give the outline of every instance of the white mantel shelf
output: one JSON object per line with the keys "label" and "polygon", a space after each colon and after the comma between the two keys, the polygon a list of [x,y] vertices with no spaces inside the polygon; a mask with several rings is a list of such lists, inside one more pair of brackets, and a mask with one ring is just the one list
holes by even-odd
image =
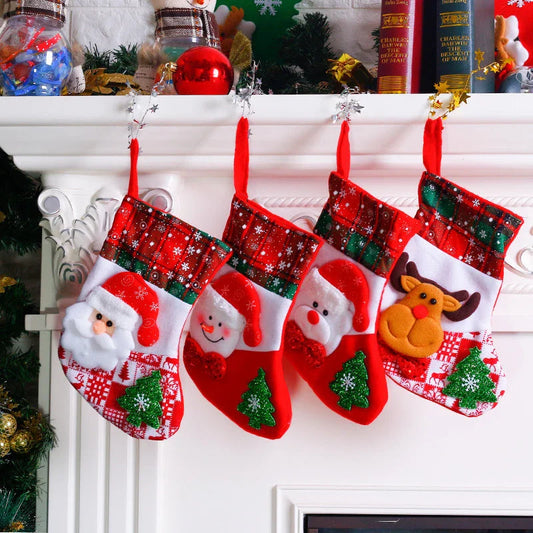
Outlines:
{"label": "white mantel shelf", "polygon": [[[123,172],[127,165],[127,133],[129,97],[4,97],[0,99],[0,146],[14,157],[17,165],[27,171],[90,173]],[[227,176],[232,170],[235,126],[242,112],[229,96],[160,96],[154,101],[159,107],[156,113],[149,113],[146,126],[139,136],[142,149],[141,170],[147,173],[170,173],[191,176]],[[528,94],[475,94],[446,121],[443,164],[449,177],[473,176],[498,177],[504,174],[530,175],[533,168],[533,96]],[[287,177],[322,177],[333,168],[338,126],[330,120],[340,99],[335,95],[263,95],[253,97],[251,152],[254,175],[267,177],[282,170]],[[428,95],[365,95],[356,96],[364,110],[352,119],[352,167],[359,176],[403,175],[414,176],[420,175],[422,131],[428,108]],[[138,110],[146,108],[150,97],[138,97]]]}

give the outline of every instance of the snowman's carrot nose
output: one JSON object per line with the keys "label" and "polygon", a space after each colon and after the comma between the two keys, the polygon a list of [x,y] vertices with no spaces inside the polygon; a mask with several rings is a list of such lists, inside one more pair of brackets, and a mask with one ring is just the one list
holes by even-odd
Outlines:
{"label": "snowman's carrot nose", "polygon": [[210,334],[213,333],[214,329],[214,326],[212,325],[208,325],[204,323],[202,323],[201,326],[202,329],[206,332]]}

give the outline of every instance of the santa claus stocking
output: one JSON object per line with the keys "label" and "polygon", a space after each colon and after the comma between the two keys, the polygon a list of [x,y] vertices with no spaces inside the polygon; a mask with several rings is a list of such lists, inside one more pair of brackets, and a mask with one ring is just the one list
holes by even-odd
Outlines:
{"label": "santa claus stocking", "polygon": [[416,216],[423,228],[408,244],[385,291],[379,326],[380,347],[387,374],[403,387],[425,398],[467,416],[478,416],[495,406],[505,391],[504,374],[494,347],[491,331],[491,314],[501,288],[505,255],[522,222],[521,218],[439,176],[442,145],[442,120],[438,119],[426,122],[424,137],[424,163],[426,168],[419,185],[419,208]]}
{"label": "santa claus stocking", "polygon": [[229,247],[171,215],[138,200],[136,164],[139,146],[135,138],[131,144],[132,165],[129,191],[118,210],[101,252],[82,289],[78,302],[67,308],[59,352],[60,361],[68,380],[99,414],[133,437],[148,439],[166,439],[178,430],[183,414],[183,405],[178,367],[178,345],[183,325],[193,304],[219,269],[230,257]]}
{"label": "santa claus stocking", "polygon": [[350,165],[349,126],[345,121],[342,126],[337,153],[338,170],[329,176],[329,198],[315,227],[315,233],[327,241],[320,250],[312,269],[305,279],[292,311],[286,331],[285,354],[321,400],[334,411],[356,423],[370,424],[381,411],[387,400],[386,380],[379,354],[375,330],[376,318],[383,289],[393,266],[409,240],[419,227],[418,223],[406,214],[382,202],[348,180]]}
{"label": "santa claus stocking", "polygon": [[271,439],[280,438],[289,427],[292,415],[289,395],[282,371],[281,361],[283,330],[292,301],[319,247],[318,239],[248,199],[247,191],[248,173],[248,120],[243,118],[238,124],[235,157],[235,194],[223,238],[233,249],[232,268],[226,266],[198,300],[191,315],[190,330],[184,349],[184,360],[187,371],[205,397],[240,427],[254,434]]}

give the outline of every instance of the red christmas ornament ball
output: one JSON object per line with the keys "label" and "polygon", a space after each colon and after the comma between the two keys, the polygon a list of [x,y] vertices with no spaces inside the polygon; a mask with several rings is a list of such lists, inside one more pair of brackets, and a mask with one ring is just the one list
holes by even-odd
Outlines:
{"label": "red christmas ornament ball", "polygon": [[233,83],[233,69],[229,60],[224,54],[215,48],[203,46],[189,48],[176,60],[176,69],[173,75],[173,82],[177,93],[183,95],[224,95],[229,93]]}

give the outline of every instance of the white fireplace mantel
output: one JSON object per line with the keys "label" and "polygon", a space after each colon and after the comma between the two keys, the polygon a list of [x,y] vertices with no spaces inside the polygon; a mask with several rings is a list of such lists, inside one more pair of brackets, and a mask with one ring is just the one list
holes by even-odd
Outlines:
{"label": "white fireplace mantel", "polygon": [[[424,509],[423,488],[429,486],[452,494],[462,488],[471,496],[471,509],[488,507],[474,503],[488,490],[490,510],[497,509],[498,490],[505,494],[504,513],[513,494],[525,495],[518,511],[533,516],[532,466],[530,459],[530,383],[533,367],[530,351],[533,322],[533,216],[533,97],[520,95],[474,95],[445,122],[442,171],[444,176],[525,217],[525,224],[508,255],[508,266],[493,321],[497,342],[510,381],[503,404],[478,420],[467,420],[389,384],[390,399],[382,415],[369,427],[357,426],[328,411],[289,367],[285,370],[293,404],[293,425],[280,442],[266,442],[237,428],[204,400],[181,368],[186,405],[182,429],[166,443],[136,442],[103,420],[79,396],[65,380],[56,357],[62,308],[75,298],[93,262],[126,187],[129,170],[128,137],[129,97],[0,98],[0,145],[22,170],[42,173],[44,189],[39,200],[44,228],[41,314],[27,319],[28,328],[41,331],[41,403],[58,431],[59,445],[50,455],[47,499],[41,507],[41,530],[56,533],[233,532],[298,533],[298,518],[307,508],[345,512],[366,508],[386,512],[388,493],[404,494],[401,509]],[[196,97],[161,96],[149,104],[159,106],[140,133],[140,189],[142,197],[214,235],[220,236],[230,206],[235,129],[241,110],[230,96]],[[330,120],[340,99],[336,96],[262,96],[252,97],[250,196],[282,216],[303,221],[316,217],[327,196],[327,176],[334,167],[339,126]],[[358,95],[363,112],[353,117],[351,130],[352,178],[376,196],[412,214],[416,210],[417,183],[422,170],[422,135],[428,107],[427,95]],[[135,117],[140,118],[150,99],[139,96]]]}

